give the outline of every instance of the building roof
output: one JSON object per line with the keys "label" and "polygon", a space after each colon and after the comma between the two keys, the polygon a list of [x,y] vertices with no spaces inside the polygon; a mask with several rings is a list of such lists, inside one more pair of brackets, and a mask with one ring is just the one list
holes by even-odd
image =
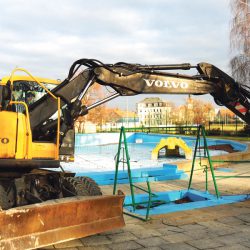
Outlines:
{"label": "building roof", "polygon": [[146,98],[138,103],[153,103],[162,102],[166,102],[161,99],[162,98],[156,97],[152,97],[150,98]]}

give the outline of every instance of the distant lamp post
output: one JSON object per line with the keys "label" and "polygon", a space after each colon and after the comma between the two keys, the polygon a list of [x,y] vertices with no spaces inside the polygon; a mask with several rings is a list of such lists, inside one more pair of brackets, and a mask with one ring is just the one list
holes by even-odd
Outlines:
{"label": "distant lamp post", "polygon": [[128,97],[126,95],[126,114],[127,126],[128,128]]}
{"label": "distant lamp post", "polygon": [[168,126],[168,110],[166,109],[165,115],[165,119],[166,127]]}
{"label": "distant lamp post", "polygon": [[235,116],[235,132],[236,136],[238,132],[238,118],[236,114]]}

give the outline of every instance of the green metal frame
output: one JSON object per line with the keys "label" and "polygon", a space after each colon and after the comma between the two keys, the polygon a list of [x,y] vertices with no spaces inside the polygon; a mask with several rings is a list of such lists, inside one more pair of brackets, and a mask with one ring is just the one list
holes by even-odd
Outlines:
{"label": "green metal frame", "polygon": [[[161,200],[153,201],[152,202],[152,197],[157,197],[157,195],[151,192],[150,182],[148,180],[146,181],[147,185],[147,190],[133,184],[131,169],[130,164],[130,159],[127,142],[125,128],[122,126],[120,130],[120,134],[118,148],[118,152],[116,156],[115,173],[114,183],[113,188],[113,194],[116,194],[118,176],[119,166],[120,163],[123,163],[123,172],[124,170],[124,166],[126,163],[128,173],[130,189],[132,202],[131,204],[124,204],[124,206],[131,206],[133,207],[133,211],[135,211],[136,207],[140,205],[147,204],[147,210],[145,218],[140,217],[130,213],[125,212],[123,213],[131,216],[145,221],[149,220],[149,218],[150,208],[156,204],[165,204],[165,201],[159,201]],[[134,188],[136,188],[147,193],[148,193],[148,200],[149,201],[145,202],[136,203],[135,198]],[[121,150],[125,151],[126,160],[124,157],[124,152],[123,155],[122,159],[121,157]]]}
{"label": "green metal frame", "polygon": [[[124,206],[131,206],[135,212],[136,207],[145,205],[147,208],[146,216],[143,218],[132,213],[123,212],[126,214],[145,221],[149,220],[150,208],[166,203],[165,201],[157,200],[152,201],[152,197],[158,198],[156,194],[152,193],[149,180],[147,183],[147,190],[133,184],[132,175],[130,165],[130,159],[129,155],[127,142],[125,128],[121,127],[120,131],[120,135],[118,147],[118,151],[116,159],[115,172],[115,176],[113,190],[113,194],[117,193],[116,192],[118,175],[119,167],[119,163],[123,163],[123,172],[124,170],[124,165],[127,165],[128,176],[129,180],[132,203],[130,204],[124,204]],[[223,176],[215,175],[214,172],[213,162],[235,162],[233,163],[242,162],[250,162],[249,160],[236,161],[224,160],[213,160],[211,159],[208,147],[205,130],[204,126],[199,125],[197,129],[197,136],[195,144],[195,148],[192,162],[192,166],[188,185],[188,189],[191,189],[194,171],[198,170],[202,170],[205,174],[205,190],[208,191],[208,171],[210,170],[212,176],[214,188],[217,198],[221,196],[220,195],[216,181],[216,178],[249,178],[250,176]],[[135,201],[135,197],[134,188],[141,190],[149,194],[148,201],[138,203]],[[198,157],[200,168],[195,170],[195,164]],[[202,164],[202,158],[206,158],[208,160],[208,164]],[[203,139],[203,147],[201,151],[201,143]],[[122,159],[121,156],[121,150],[122,152]]]}
{"label": "green metal frame", "polygon": [[[119,169],[119,163],[123,163],[123,172],[126,163],[128,173],[132,203],[130,204],[124,204],[124,206],[132,206],[135,212],[136,207],[145,205],[145,207],[147,210],[145,218],[138,216],[133,213],[124,212],[124,214],[146,221],[149,219],[150,209],[151,208],[162,204],[166,204],[166,202],[161,200],[156,200],[152,201],[152,197],[159,197],[151,191],[150,183],[147,179],[147,190],[133,184],[131,171],[130,164],[130,159],[129,155],[127,142],[125,128],[121,127],[120,131],[120,135],[118,147],[118,152],[116,158],[115,172],[115,176],[113,190],[113,194],[116,193],[118,173]],[[210,155],[206,138],[205,128],[201,124],[197,128],[197,135],[192,163],[192,166],[188,185],[188,189],[191,189],[194,171],[201,170],[205,173],[205,188],[208,192],[208,171],[210,170],[212,176],[215,192],[218,199],[220,196],[218,188],[216,181],[216,178],[249,178],[250,176],[241,176],[237,175],[231,176],[223,176],[215,175],[214,172],[213,162],[225,162],[240,163],[244,162],[246,163],[250,162],[250,160],[243,160],[239,161],[229,160],[212,160]],[[148,201],[138,203],[135,201],[135,197],[134,188],[141,190],[149,194]],[[194,169],[197,158],[199,158],[199,162],[200,168]],[[208,164],[202,164],[202,158],[207,158]],[[201,150],[201,141],[203,138],[203,150]],[[122,157],[121,159],[121,151],[122,149]]]}
{"label": "green metal frame", "polygon": [[250,163],[250,160],[212,160],[213,162],[224,163]]}
{"label": "green metal frame", "polygon": [[[132,182],[132,178],[130,164],[130,159],[128,149],[126,136],[125,129],[122,125],[120,132],[119,142],[118,147],[118,152],[116,157],[115,176],[113,190],[113,192],[114,196],[116,192],[118,173],[119,168],[119,164],[121,161],[124,165],[125,162],[127,164],[127,168],[129,180],[131,195],[132,199],[132,203],[135,204],[134,191],[134,186]],[[122,147],[122,142],[124,145],[125,152],[126,158],[126,162],[125,159],[120,160],[120,155]],[[133,206],[134,208],[134,205]]]}
{"label": "green metal frame", "polygon": [[[204,170],[206,178],[206,185],[205,187],[207,192],[208,190],[208,168],[209,168],[211,172],[215,190],[217,198],[219,198],[220,195],[218,189],[214,172],[214,168],[212,162],[212,160],[210,156],[206,138],[205,130],[204,126],[200,125],[198,128],[197,132],[197,136],[195,145],[195,149],[193,158],[192,165],[189,182],[188,187],[189,190],[191,188],[193,175],[196,159],[198,156],[199,158],[199,165],[202,167],[204,167]],[[208,159],[209,167],[207,165],[203,165],[201,164],[201,160],[202,158],[206,158]],[[203,140],[204,145],[203,150],[203,155],[201,152],[201,137]],[[197,153],[198,151],[198,155]]]}

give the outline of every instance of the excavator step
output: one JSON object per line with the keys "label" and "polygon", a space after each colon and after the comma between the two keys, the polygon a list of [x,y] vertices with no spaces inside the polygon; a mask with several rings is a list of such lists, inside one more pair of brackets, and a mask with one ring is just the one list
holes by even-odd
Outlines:
{"label": "excavator step", "polygon": [[123,227],[125,225],[123,215],[123,207],[124,195],[111,195],[109,196],[80,196],[48,201],[46,202],[14,208],[0,212],[0,249],[5,250],[13,249],[18,250],[38,248],[74,239],[91,235],[98,233]]}

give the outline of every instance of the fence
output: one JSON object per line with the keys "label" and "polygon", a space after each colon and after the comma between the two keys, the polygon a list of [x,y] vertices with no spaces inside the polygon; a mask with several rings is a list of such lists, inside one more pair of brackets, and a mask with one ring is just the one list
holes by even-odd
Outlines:
{"label": "fence", "polygon": [[[219,122],[209,122],[205,127],[207,135],[214,135],[245,136],[250,136],[250,128],[246,129],[246,124],[242,122],[238,121],[238,122],[231,123]],[[127,133],[128,132],[142,132],[149,133],[170,134],[192,135],[196,135],[196,132],[199,125],[172,125],[170,126],[157,126],[143,127],[145,126],[138,127],[134,127],[126,128]],[[107,130],[102,129],[97,132],[119,132],[121,128],[111,128]]]}
{"label": "fence", "polygon": [[209,122],[205,127],[208,134],[229,135],[239,135],[243,134],[245,135],[250,133],[245,130],[246,126],[246,123],[242,122],[237,119],[236,118],[234,122],[227,123],[223,121],[219,122]]}

